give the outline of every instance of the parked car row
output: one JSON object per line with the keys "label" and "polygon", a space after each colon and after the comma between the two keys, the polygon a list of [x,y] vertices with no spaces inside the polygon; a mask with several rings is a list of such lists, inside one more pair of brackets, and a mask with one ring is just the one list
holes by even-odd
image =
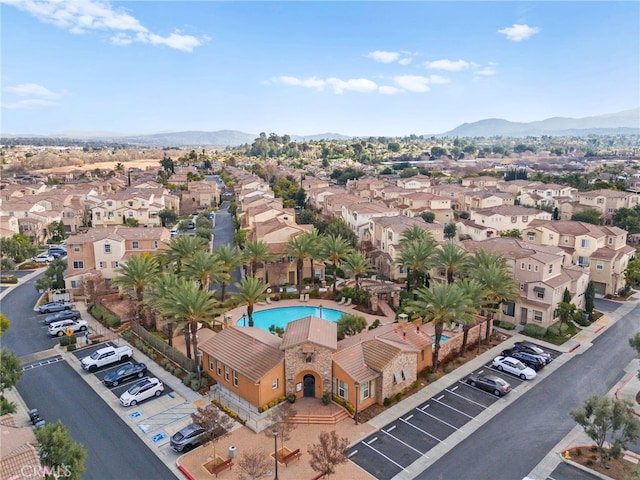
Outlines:
{"label": "parked car row", "polygon": [[49,325],[48,330],[49,335],[54,336],[63,336],[70,331],[74,333],[81,331],[86,331],[88,327],[86,321],[82,320],[66,319],[68,320],[57,321],[53,322]]}
{"label": "parked car row", "polygon": [[164,385],[158,378],[152,377],[147,377],[136,383],[120,396],[119,400],[121,405],[126,407],[130,406],[134,406],[138,403],[154,396],[158,397],[164,392]]}
{"label": "parked car row", "polygon": [[46,317],[43,322],[45,325],[49,325],[52,323],[64,320],[77,320],[81,318],[80,312],[76,310],[64,310],[53,314]]}
{"label": "parked car row", "polygon": [[71,302],[61,301],[53,301],[55,302],[50,302],[39,306],[38,309],[39,313],[50,313],[57,312],[65,310],[71,310],[73,306]]}

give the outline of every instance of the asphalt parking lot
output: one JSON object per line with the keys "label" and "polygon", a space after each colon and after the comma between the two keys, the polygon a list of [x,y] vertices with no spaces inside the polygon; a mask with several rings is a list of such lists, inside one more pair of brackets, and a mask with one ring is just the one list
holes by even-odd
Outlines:
{"label": "asphalt parking lot", "polygon": [[561,462],[545,480],[598,480],[602,478],[589,472],[567,463]]}
{"label": "asphalt parking lot", "polygon": [[[497,413],[505,399],[468,385],[465,377],[437,393],[425,402],[385,426],[352,447],[347,452],[348,458],[377,479],[384,480],[392,478],[421,457],[429,458],[428,452],[440,443],[446,444],[446,439],[469,422],[473,422],[479,414],[495,405],[495,413]],[[526,381],[508,373],[498,371],[489,364],[473,371],[477,374],[489,374],[504,379],[515,389]],[[545,349],[554,359],[561,353]]]}

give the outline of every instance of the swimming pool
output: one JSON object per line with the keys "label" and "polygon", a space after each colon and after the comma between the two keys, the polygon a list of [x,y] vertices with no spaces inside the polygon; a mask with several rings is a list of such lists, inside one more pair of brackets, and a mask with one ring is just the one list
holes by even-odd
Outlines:
{"label": "swimming pool", "polygon": [[[318,317],[331,321],[338,321],[344,312],[329,308],[309,306],[293,306],[291,307],[277,307],[253,313],[254,326],[267,331],[271,325],[284,328],[289,322],[312,315]],[[235,324],[240,327],[248,325],[248,317],[240,317]]]}
{"label": "swimming pool", "polygon": [[[449,337],[445,335],[441,335],[440,340],[440,344],[441,344],[447,341],[450,337]],[[432,339],[436,340],[435,339],[435,334],[431,335]]]}

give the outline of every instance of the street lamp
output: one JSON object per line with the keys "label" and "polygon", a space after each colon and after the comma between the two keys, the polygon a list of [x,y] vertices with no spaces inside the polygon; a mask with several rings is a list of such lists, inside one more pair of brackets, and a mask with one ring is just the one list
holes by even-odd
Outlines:
{"label": "street lamp", "polygon": [[358,413],[358,403],[359,391],[360,383],[356,381],[355,384],[356,395],[355,396],[355,424],[357,425],[359,424]]}
{"label": "street lamp", "polygon": [[275,480],[278,480],[278,469],[277,448],[277,443],[278,431],[275,427],[272,431],[274,438],[274,446],[275,452],[274,450],[275,466]]}

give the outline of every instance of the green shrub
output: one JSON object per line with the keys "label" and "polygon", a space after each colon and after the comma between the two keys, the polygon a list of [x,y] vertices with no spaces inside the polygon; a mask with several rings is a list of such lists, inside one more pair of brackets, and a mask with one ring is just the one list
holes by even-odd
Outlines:
{"label": "green shrub", "polygon": [[77,342],[77,338],[74,336],[66,336],[66,335],[62,337],[61,336],[59,342],[60,346],[64,346],[75,345]]}
{"label": "green shrub", "polygon": [[465,357],[459,357],[454,361],[459,365],[462,365],[467,362],[466,361]]}
{"label": "green shrub", "polygon": [[451,373],[454,369],[455,368],[451,365],[446,365],[444,368],[444,373],[447,374]]}
{"label": "green shrub", "polygon": [[402,393],[399,392],[394,395],[394,400],[395,402],[399,402],[402,398]]}
{"label": "green shrub", "polygon": [[332,396],[331,392],[329,391],[325,391],[324,393],[323,391],[322,400],[323,404],[327,405],[330,403]]}
{"label": "green shrub", "polygon": [[544,337],[546,333],[546,329],[540,326],[532,324],[526,324],[522,331],[522,334],[535,338],[540,339]]}
{"label": "green shrub", "polygon": [[389,406],[391,404],[391,400],[387,397],[385,397],[383,401],[383,405],[385,406]]}
{"label": "green shrub", "polygon": [[126,330],[122,332],[121,333],[122,338],[126,340],[126,341],[130,341],[133,337],[134,335],[132,331],[130,330]]}
{"label": "green shrub", "polygon": [[18,281],[17,277],[13,276],[1,276],[0,279],[0,283],[9,284],[16,284],[19,282]]}
{"label": "green shrub", "polygon": [[121,324],[121,320],[120,318],[116,316],[111,314],[107,314],[106,316],[105,314],[104,320],[108,327],[112,328],[116,328],[120,326]]}
{"label": "green shrub", "polygon": [[494,320],[494,326],[507,330],[514,330],[516,327],[514,323],[503,321],[497,320],[499,321]]}
{"label": "green shrub", "polygon": [[427,377],[427,381],[430,383],[434,382],[438,380],[438,376],[437,373],[430,373]]}
{"label": "green shrub", "polygon": [[76,349],[76,345],[74,344],[69,344],[66,348],[67,351],[75,351]]}
{"label": "green shrub", "polygon": [[193,373],[194,372],[190,372],[183,378],[182,383],[186,385],[190,385],[193,381],[197,381],[197,374]]}

